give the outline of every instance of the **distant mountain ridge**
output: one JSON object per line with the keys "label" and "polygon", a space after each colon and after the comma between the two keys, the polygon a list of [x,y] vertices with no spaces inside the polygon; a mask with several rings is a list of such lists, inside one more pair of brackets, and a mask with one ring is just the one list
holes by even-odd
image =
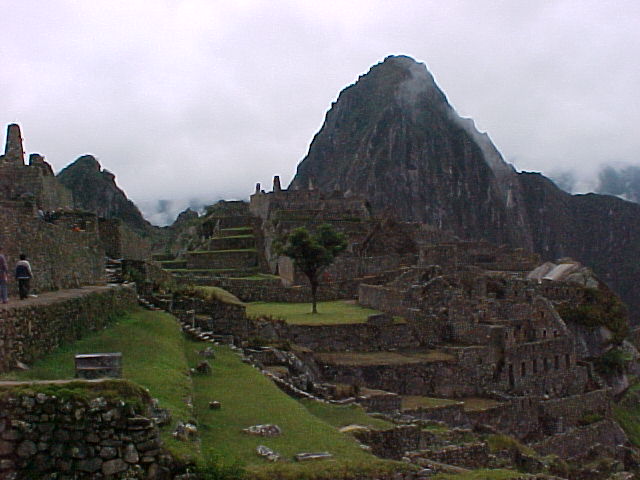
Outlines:
{"label": "distant mountain ridge", "polygon": [[69,189],[72,193],[75,207],[95,213],[100,217],[109,218],[118,218],[134,230],[142,232],[151,228],[151,224],[145,220],[138,208],[115,183],[115,175],[101,167],[100,163],[91,155],[84,155],[62,170],[57,177],[61,183]]}
{"label": "distant mountain ridge", "polygon": [[339,190],[366,196],[376,212],[389,214],[403,220],[419,221],[450,230],[464,239],[482,239],[526,248],[538,252],[546,259],[570,256],[590,266],[631,305],[635,318],[640,307],[640,262],[640,205],[603,195],[569,195],[541,174],[519,173],[504,160],[487,135],[477,131],[472,121],[458,116],[424,65],[406,56],[391,56],[373,67],[354,84],[344,89],[327,114],[323,126],[313,139],[307,155],[299,165],[290,188],[306,188],[310,184],[323,191]]}

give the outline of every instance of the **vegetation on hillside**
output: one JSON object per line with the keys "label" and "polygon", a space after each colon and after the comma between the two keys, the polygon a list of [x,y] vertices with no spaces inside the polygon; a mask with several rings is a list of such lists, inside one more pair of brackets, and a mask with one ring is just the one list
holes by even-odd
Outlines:
{"label": "vegetation on hillside", "polygon": [[325,268],[332,264],[337,255],[347,248],[347,242],[344,234],[337,232],[329,223],[318,226],[316,233],[312,234],[304,227],[297,228],[288,234],[280,245],[276,244],[276,249],[283,255],[290,257],[296,266],[308,279],[311,287],[312,305],[312,313],[317,314],[317,290],[320,283],[320,275]]}
{"label": "vegetation on hillside", "polygon": [[558,311],[564,321],[573,322],[590,328],[605,327],[611,331],[613,335],[611,341],[613,345],[618,345],[628,336],[629,332],[628,312],[625,306],[619,298],[612,292],[606,289],[592,288],[583,288],[583,298],[581,302],[577,304],[572,302],[566,302],[558,306]]}

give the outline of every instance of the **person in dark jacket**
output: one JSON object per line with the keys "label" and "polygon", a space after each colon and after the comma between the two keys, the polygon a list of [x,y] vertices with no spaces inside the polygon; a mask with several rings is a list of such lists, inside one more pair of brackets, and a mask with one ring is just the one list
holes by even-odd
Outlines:
{"label": "person in dark jacket", "polygon": [[2,254],[0,254],[0,301],[4,304],[8,303],[8,285],[7,285],[9,274],[9,270],[7,262],[5,256]]}
{"label": "person in dark jacket", "polygon": [[30,264],[27,260],[26,254],[21,254],[19,260],[16,265],[15,277],[18,282],[19,294],[21,300],[26,299],[28,296],[30,288],[30,281],[32,277],[32,272]]}

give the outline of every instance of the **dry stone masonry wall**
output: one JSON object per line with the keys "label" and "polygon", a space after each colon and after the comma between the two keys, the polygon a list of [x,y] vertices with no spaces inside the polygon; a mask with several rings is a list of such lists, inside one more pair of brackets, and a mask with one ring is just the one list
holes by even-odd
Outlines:
{"label": "dry stone masonry wall", "polygon": [[[147,416],[146,407],[140,397],[134,401],[125,401],[98,396],[91,398],[64,399],[51,393],[27,393],[8,390],[0,398],[0,479],[44,478],[51,474],[57,474],[59,478],[79,479],[140,478],[154,479],[167,478],[172,462],[171,457],[163,450],[159,432],[154,421]],[[91,395],[92,384],[74,382],[75,388],[86,388],[86,394]]]}
{"label": "dry stone masonry wall", "polygon": [[137,299],[133,285],[119,286],[90,287],[51,294],[55,296],[51,301],[46,298],[29,300],[29,305],[19,304],[10,304],[0,310],[0,372],[14,368],[18,361],[29,364],[39,357],[52,351],[64,342],[74,341],[89,332],[103,328],[113,319],[136,305]]}

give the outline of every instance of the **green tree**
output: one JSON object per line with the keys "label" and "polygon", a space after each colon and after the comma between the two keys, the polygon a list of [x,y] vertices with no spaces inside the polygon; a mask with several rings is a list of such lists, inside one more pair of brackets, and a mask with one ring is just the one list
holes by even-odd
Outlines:
{"label": "green tree", "polygon": [[294,230],[286,237],[279,252],[291,258],[297,268],[304,273],[310,282],[312,297],[312,313],[317,313],[317,291],[320,281],[320,275],[324,269],[332,263],[337,255],[345,249],[347,245],[344,235],[338,232],[330,224],[322,224],[315,234],[311,234],[304,226]]}

